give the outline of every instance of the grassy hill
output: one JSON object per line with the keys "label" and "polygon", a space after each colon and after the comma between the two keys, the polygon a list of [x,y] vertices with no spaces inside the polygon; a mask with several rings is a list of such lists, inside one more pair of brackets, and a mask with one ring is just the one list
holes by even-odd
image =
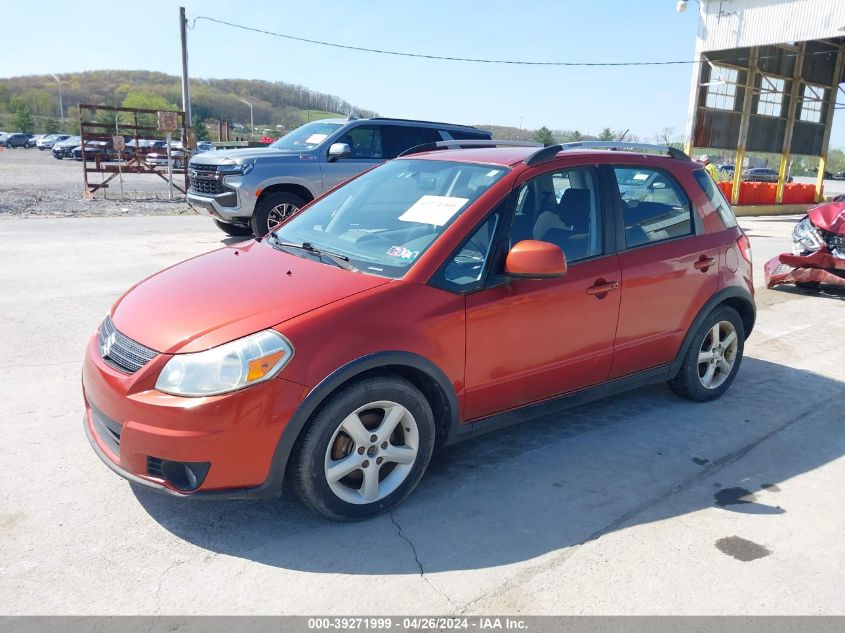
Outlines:
{"label": "grassy hill", "polygon": [[[252,103],[256,127],[275,127],[281,124],[287,131],[313,119],[355,113],[359,116],[371,116],[375,113],[355,106],[337,96],[316,92],[299,85],[258,80],[230,79],[191,79],[191,98],[194,121],[214,119],[249,125],[249,107],[238,99],[245,99]],[[70,132],[78,122],[77,103],[90,103],[120,106],[128,101],[139,107],[166,107],[181,104],[181,83],[179,77],[163,73],[144,71],[102,70],[61,75],[64,110]],[[51,121],[59,117],[58,85],[50,75],[34,75],[0,79],[0,130],[17,131],[13,114],[25,108],[33,118],[34,132],[44,132]]]}

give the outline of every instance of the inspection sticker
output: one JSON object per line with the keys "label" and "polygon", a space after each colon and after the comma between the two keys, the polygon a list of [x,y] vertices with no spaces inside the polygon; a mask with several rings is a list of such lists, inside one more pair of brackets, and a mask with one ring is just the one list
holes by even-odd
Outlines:
{"label": "inspection sticker", "polygon": [[397,257],[404,260],[412,261],[419,255],[419,251],[413,251],[404,247],[400,246],[393,246],[385,253],[390,256]]}
{"label": "inspection sticker", "polygon": [[424,195],[397,219],[402,221],[443,226],[468,202],[468,198],[428,195]]}
{"label": "inspection sticker", "polygon": [[307,144],[319,144],[329,136],[326,134],[315,133],[308,137],[305,142]]}

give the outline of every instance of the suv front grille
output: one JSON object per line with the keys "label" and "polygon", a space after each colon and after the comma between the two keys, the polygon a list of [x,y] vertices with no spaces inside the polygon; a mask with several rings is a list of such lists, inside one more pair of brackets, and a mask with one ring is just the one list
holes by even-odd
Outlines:
{"label": "suv front grille", "polygon": [[205,179],[195,175],[190,181],[191,185],[189,191],[196,193],[213,195],[221,193],[224,191],[222,182],[215,179]]}
{"label": "suv front grille", "polygon": [[115,368],[128,373],[134,373],[140,369],[156,356],[157,352],[138,343],[117,331],[112,322],[111,318],[107,316],[101,325],[98,332],[98,346],[104,360]]}
{"label": "suv front grille", "polygon": [[845,247],[845,236],[840,236],[822,229],[818,229],[819,233],[823,239],[827,244],[831,250],[835,248],[841,248]]}

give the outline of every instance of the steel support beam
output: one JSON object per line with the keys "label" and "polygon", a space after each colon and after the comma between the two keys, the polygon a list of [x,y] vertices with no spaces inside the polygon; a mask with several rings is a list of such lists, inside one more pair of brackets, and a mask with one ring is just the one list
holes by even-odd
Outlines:
{"label": "steel support beam", "polygon": [[740,123],[738,134],[731,202],[732,206],[738,204],[742,179],[743,165],[752,105],[755,82],[757,71],[758,47],[754,47],[750,50],[749,63],[745,85]]}
{"label": "steel support beam", "polygon": [[801,80],[806,48],[806,43],[801,43],[795,61],[795,66],[793,74],[786,120],[786,126],[782,148],[775,203],[782,204],[784,188],[790,158],[792,138],[798,111],[797,107],[800,96]]}
{"label": "steel support beam", "polygon": [[816,182],[816,201],[820,202],[824,200],[823,194],[824,180],[824,175],[829,147],[831,129],[833,122],[836,100],[838,92],[839,81],[842,76],[843,62],[843,47],[840,46],[837,53],[833,78],[834,82],[828,92],[828,96],[825,101],[826,109],[824,123],[823,137],[821,146],[822,150],[819,159],[819,164]]}

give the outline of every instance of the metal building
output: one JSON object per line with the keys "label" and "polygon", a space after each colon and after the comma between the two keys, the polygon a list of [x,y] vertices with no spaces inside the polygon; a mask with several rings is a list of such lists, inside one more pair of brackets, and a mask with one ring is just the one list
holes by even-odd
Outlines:
{"label": "metal building", "polygon": [[[833,116],[843,76],[843,46],[845,42],[845,0],[698,0],[699,20],[687,131],[688,153],[692,154],[697,147],[729,150],[736,153],[731,202],[738,203],[746,152],[755,151],[781,154],[775,202],[782,203],[787,169],[792,155],[818,156],[820,160],[815,195],[820,201]],[[687,0],[680,0],[679,9],[683,8]]]}

